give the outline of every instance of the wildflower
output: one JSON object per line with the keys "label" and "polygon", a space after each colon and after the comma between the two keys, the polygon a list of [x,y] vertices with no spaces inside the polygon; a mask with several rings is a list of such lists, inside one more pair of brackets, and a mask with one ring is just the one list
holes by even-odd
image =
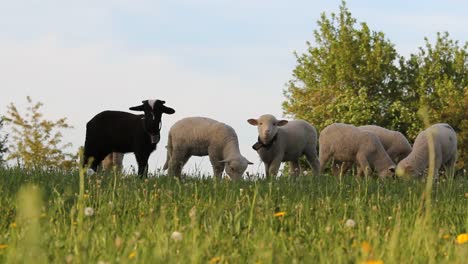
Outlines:
{"label": "wildflower", "polygon": [[304,170],[303,173],[304,176],[307,176],[308,175],[308,171],[306,170]]}
{"label": "wildflower", "polygon": [[468,241],[468,233],[464,233],[459,235],[458,235],[456,239],[456,243],[461,245],[462,244],[467,243]]}
{"label": "wildflower", "polygon": [[466,198],[468,198],[468,193],[465,193],[464,196]]}
{"label": "wildflower", "polygon": [[286,212],[277,212],[273,215],[276,217],[284,217],[286,214]]}
{"label": "wildflower", "polygon": [[346,219],[345,225],[346,227],[353,228],[355,227],[356,223],[353,219],[348,219],[347,221]]}
{"label": "wildflower", "polygon": [[371,247],[370,243],[369,243],[365,241],[361,243],[361,248],[364,253],[368,254],[372,251],[372,247]]}
{"label": "wildflower", "polygon": [[213,264],[217,263],[222,259],[219,257],[214,257],[210,259],[209,264]]}
{"label": "wildflower", "polygon": [[182,235],[183,234],[177,231],[175,231],[170,235],[172,236],[170,236],[172,240],[177,241],[181,241],[183,237]]}
{"label": "wildflower", "polygon": [[83,194],[83,198],[86,199],[90,198],[89,197],[89,194]]}
{"label": "wildflower", "polygon": [[10,227],[13,228],[17,228],[17,224],[14,222],[10,224]]}
{"label": "wildflower", "polygon": [[383,264],[385,263],[381,260],[369,260],[362,262],[362,264]]}
{"label": "wildflower", "polygon": [[443,239],[448,240],[450,239],[450,235],[448,234],[444,234],[442,237]]}
{"label": "wildflower", "polygon": [[94,209],[90,207],[86,207],[84,210],[85,217],[86,216],[93,216],[94,214]]}
{"label": "wildflower", "polygon": [[325,227],[325,231],[326,233],[330,233],[332,229],[330,228],[332,227],[329,226]]}
{"label": "wildflower", "polygon": [[129,259],[134,259],[136,257],[137,253],[134,249],[131,253],[130,251],[130,254],[128,256]]}
{"label": "wildflower", "polygon": [[4,249],[8,247],[8,245],[4,244],[0,244],[0,249]]}
{"label": "wildflower", "polygon": [[73,262],[73,255],[70,254],[66,256],[65,261],[67,264],[69,264]]}

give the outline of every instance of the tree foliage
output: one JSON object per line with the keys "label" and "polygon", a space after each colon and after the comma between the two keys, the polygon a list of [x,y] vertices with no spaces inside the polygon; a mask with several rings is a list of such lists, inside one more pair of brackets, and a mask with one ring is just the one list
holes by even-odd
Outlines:
{"label": "tree foliage", "polygon": [[320,130],[335,122],[349,123],[354,125],[373,124],[400,131],[413,140],[424,127],[417,114],[419,108],[425,107],[429,109],[430,120],[434,123],[445,122],[453,126],[459,135],[460,167],[467,156],[466,151],[468,144],[466,109],[468,80],[467,43],[462,47],[455,41],[449,39],[448,33],[438,34],[435,45],[431,45],[427,38],[425,48],[420,48],[418,53],[410,55],[409,59],[399,56],[391,42],[385,38],[384,33],[370,30],[366,23],[357,24],[343,1],[338,15],[333,13],[328,17],[323,13],[318,22],[318,29],[314,31],[314,43],[307,42],[307,50],[301,54],[295,53],[297,65],[284,93],[286,100],[282,103],[285,114],[295,118],[305,119],[313,124]]}
{"label": "tree foliage", "polygon": [[46,120],[41,112],[42,102],[34,103],[28,95],[27,100],[27,111],[23,116],[18,110],[15,104],[11,103],[8,107],[5,119],[11,126],[11,136],[12,144],[9,145],[9,160],[15,160],[17,164],[27,169],[44,169],[57,168],[68,169],[72,167],[76,164],[76,156],[65,152],[66,148],[71,147],[71,143],[62,143],[63,134],[59,130],[71,128],[67,123],[66,118],[61,118],[56,121]]}
{"label": "tree foliage", "polygon": [[[8,135],[4,135],[0,134],[0,167],[4,164],[5,160],[4,159],[4,155],[7,150],[8,150],[6,145],[7,143]],[[0,131],[4,126],[4,121],[6,120],[0,119]]]}

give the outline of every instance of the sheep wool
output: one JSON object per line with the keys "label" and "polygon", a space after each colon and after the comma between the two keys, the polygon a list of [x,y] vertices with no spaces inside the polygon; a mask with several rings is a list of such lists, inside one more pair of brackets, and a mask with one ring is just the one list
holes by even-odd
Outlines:
{"label": "sheep wool", "polygon": [[166,162],[163,168],[164,170],[168,169],[169,175],[180,177],[182,169],[191,156],[209,156],[213,169],[214,177],[221,178],[224,169],[227,175],[232,179],[236,180],[241,178],[248,165],[252,163],[247,160],[240,152],[237,134],[233,128],[228,125],[206,117],[189,117],[178,121],[172,126],[169,132],[167,150],[167,157]]}

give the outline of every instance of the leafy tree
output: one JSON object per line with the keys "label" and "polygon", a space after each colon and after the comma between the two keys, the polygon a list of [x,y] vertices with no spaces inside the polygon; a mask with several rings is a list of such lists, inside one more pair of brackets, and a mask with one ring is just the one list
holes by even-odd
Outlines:
{"label": "leafy tree", "polygon": [[[410,55],[409,59],[401,64],[401,75],[405,99],[410,107],[410,111],[414,112],[423,107],[427,107],[429,116],[432,123],[437,123],[442,122],[450,124],[458,134],[459,144],[459,167],[463,167],[468,157],[467,151],[468,147],[468,116],[467,112],[468,96],[468,42],[461,46],[457,42],[450,39],[448,33],[438,33],[437,38],[433,46],[426,37],[425,47],[420,47],[418,53]],[[409,130],[409,137],[414,138],[423,127],[423,123],[416,119],[414,129]]]}
{"label": "leafy tree", "polygon": [[56,121],[45,120],[40,110],[43,105],[41,102],[34,103],[28,95],[27,100],[28,105],[26,114],[22,115],[14,104],[10,103],[5,118],[12,127],[12,144],[9,146],[10,152],[8,159],[17,161],[18,165],[22,166],[27,169],[42,169],[57,168],[68,169],[76,165],[76,158],[74,155],[64,152],[65,149],[71,146],[71,143],[62,143],[62,136],[61,129],[72,128],[67,123],[65,118],[61,118]]}
{"label": "leafy tree", "polygon": [[[0,166],[2,166],[5,161],[3,155],[4,157],[4,153],[8,150],[6,146],[7,141],[8,137],[7,135],[1,136],[1,133],[0,135]],[[0,130],[3,128],[4,124],[4,120],[2,119],[0,119]]]}
{"label": "leafy tree", "polygon": [[459,135],[459,168],[468,163],[468,118],[466,109],[468,104],[468,43],[460,46],[457,41],[450,40],[448,33],[438,34],[434,46],[426,39],[425,47],[420,47],[418,53],[410,55],[408,59],[398,55],[392,43],[380,32],[371,31],[365,22],[356,27],[356,21],[347,8],[345,2],[341,3],[339,15],[332,13],[330,18],[323,14],[318,22],[318,29],[314,31],[314,43],[307,42],[308,49],[302,54],[295,53],[297,65],[293,72],[293,77],[288,83],[284,93],[286,100],[282,103],[285,114],[311,122],[320,130],[334,122],[350,123],[356,125],[375,124],[402,132],[412,140],[425,128],[417,113],[420,108],[429,108],[429,118],[432,123],[444,122],[450,124]]}
{"label": "leafy tree", "polygon": [[323,13],[318,23],[319,29],[314,31],[315,44],[307,42],[308,50],[302,54],[295,54],[298,64],[293,72],[293,79],[289,81],[288,86],[284,93],[286,97],[283,107],[286,114],[307,120],[317,126],[319,130],[334,122],[343,122],[358,125],[373,123],[389,127],[396,126],[389,121],[389,109],[401,104],[398,100],[401,96],[401,90],[397,89],[398,85],[397,53],[392,43],[387,40],[382,32],[371,31],[366,23],[360,23],[360,27],[356,29],[356,22],[343,1],[338,15],[332,13],[330,19]]}

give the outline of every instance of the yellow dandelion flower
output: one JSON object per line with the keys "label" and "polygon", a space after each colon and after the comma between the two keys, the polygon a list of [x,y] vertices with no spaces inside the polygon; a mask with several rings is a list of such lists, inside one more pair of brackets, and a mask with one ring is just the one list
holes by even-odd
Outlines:
{"label": "yellow dandelion flower", "polygon": [[221,259],[220,257],[214,257],[210,259],[209,263],[212,264],[218,263]]}
{"label": "yellow dandelion flower", "polygon": [[362,251],[366,253],[367,254],[369,254],[372,250],[371,244],[365,241],[361,243],[361,247]]}
{"label": "yellow dandelion flower", "polygon": [[10,224],[10,227],[13,228],[17,228],[17,224],[14,222]]}
{"label": "yellow dandelion flower", "polygon": [[462,245],[460,244],[464,244],[468,242],[468,233],[464,233],[459,235],[458,235],[456,239],[456,243]]}
{"label": "yellow dandelion flower", "polygon": [[273,215],[276,217],[282,217],[286,215],[286,212],[278,212]]}
{"label": "yellow dandelion flower", "polygon": [[468,193],[466,193],[464,194],[465,198],[468,198]]}
{"label": "yellow dandelion flower", "polygon": [[4,249],[8,247],[8,245],[4,244],[0,244],[0,249]]}
{"label": "yellow dandelion flower", "polygon": [[362,262],[362,264],[383,264],[385,263],[381,260],[369,260]]}
{"label": "yellow dandelion flower", "polygon": [[89,194],[83,194],[83,198],[86,199],[90,198],[89,197]]}
{"label": "yellow dandelion flower", "polygon": [[136,251],[132,251],[128,256],[129,259],[134,259],[136,257],[137,253]]}
{"label": "yellow dandelion flower", "polygon": [[442,237],[443,239],[448,240],[449,240],[451,236],[448,234],[444,234]]}

